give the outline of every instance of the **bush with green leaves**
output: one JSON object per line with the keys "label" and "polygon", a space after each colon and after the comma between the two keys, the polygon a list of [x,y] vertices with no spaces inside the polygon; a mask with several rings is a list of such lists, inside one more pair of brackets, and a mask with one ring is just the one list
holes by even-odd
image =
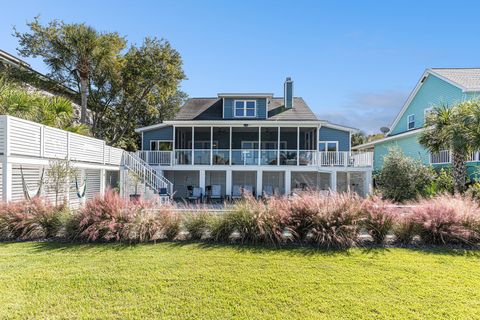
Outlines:
{"label": "bush with green leaves", "polygon": [[379,172],[375,175],[376,186],[378,190],[384,198],[399,202],[403,202],[409,200],[417,198],[428,194],[428,190],[435,178],[435,173],[432,167],[423,165],[421,162],[405,156],[397,146],[389,149],[388,153],[384,158],[383,166]]}
{"label": "bush with green leaves", "polygon": [[11,81],[5,77],[0,77],[0,114],[5,115],[9,115],[43,124],[49,126],[85,135],[89,135],[89,128],[84,125],[79,125],[74,123],[74,111],[72,102],[65,98],[58,96],[50,96],[37,92],[31,90]]}

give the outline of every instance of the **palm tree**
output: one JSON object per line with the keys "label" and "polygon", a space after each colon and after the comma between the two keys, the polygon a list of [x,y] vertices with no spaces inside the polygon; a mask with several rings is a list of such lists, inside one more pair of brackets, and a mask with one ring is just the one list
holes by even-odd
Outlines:
{"label": "palm tree", "polygon": [[451,157],[453,169],[454,187],[455,193],[461,193],[465,191],[467,172],[465,162],[468,156],[473,150],[474,146],[472,142],[468,124],[470,115],[469,101],[450,107],[443,105],[434,108],[426,118],[424,128],[426,129],[420,134],[419,142],[432,153],[437,153],[443,150],[449,150],[451,153]]}
{"label": "palm tree", "polygon": [[41,24],[37,16],[33,21],[26,23],[31,32],[21,33],[15,30],[15,35],[19,41],[18,53],[23,56],[41,57],[51,71],[50,75],[53,79],[70,87],[75,87],[79,89],[81,101],[81,123],[87,123],[87,102],[92,73],[96,68],[110,68],[115,58],[125,46],[125,40],[116,33],[99,33],[93,28],[85,24],[67,24],[62,21],[54,20],[45,25]]}

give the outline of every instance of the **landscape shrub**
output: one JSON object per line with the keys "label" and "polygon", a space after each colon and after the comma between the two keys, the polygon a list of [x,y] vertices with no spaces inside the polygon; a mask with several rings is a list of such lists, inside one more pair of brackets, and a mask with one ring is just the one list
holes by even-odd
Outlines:
{"label": "landscape shrub", "polygon": [[317,246],[325,248],[347,248],[356,244],[361,217],[361,199],[355,194],[346,193],[340,194],[335,193],[327,196],[318,192],[311,191],[295,196],[290,203],[290,209],[289,226],[297,241],[304,242],[308,242],[313,241]]}
{"label": "landscape shrub", "polygon": [[480,183],[478,182],[476,182],[470,186],[465,193],[466,196],[469,197],[474,200],[479,201],[480,201]]}
{"label": "landscape shrub", "polygon": [[403,245],[410,245],[417,234],[418,233],[417,229],[418,229],[413,219],[413,214],[410,210],[410,212],[400,212],[397,216],[394,222],[393,228],[392,230],[395,237],[395,243]]}
{"label": "landscape shrub", "polygon": [[312,222],[312,240],[317,246],[322,248],[345,249],[355,246],[358,240],[360,221],[361,223],[361,199],[355,194],[344,193],[340,194],[334,194],[320,198],[319,204],[323,203],[323,205],[317,206],[318,210],[314,216]]}
{"label": "landscape shrub", "polygon": [[222,241],[229,241],[233,238],[242,243],[263,243],[275,245],[285,242],[285,234],[291,231],[288,226],[289,218],[289,200],[286,198],[279,198],[273,197],[269,198],[264,201],[256,199],[251,196],[249,196],[235,203],[234,207],[224,214],[215,217],[211,224],[211,232],[213,240]]}
{"label": "landscape shrub", "polygon": [[75,214],[70,223],[69,230],[71,239],[77,239],[89,241],[118,241],[141,242],[155,241],[161,239],[173,240],[179,234],[181,221],[179,215],[175,213],[172,206],[164,204],[156,208],[151,202],[139,201],[131,202],[123,199],[116,193],[112,191],[107,191],[103,196],[99,195],[89,201]]}
{"label": "landscape shrub", "polygon": [[312,230],[315,217],[322,208],[323,206],[327,205],[325,196],[318,192],[310,191],[308,192],[303,192],[293,197],[290,203],[290,218],[289,224],[293,232],[296,239],[301,242],[306,242]]}
{"label": "landscape shrub", "polygon": [[398,209],[394,207],[392,202],[387,200],[383,200],[379,197],[375,196],[365,200],[362,204],[363,225],[368,233],[376,244],[380,244],[384,243],[387,235],[392,229],[398,213]]}
{"label": "landscape shrub", "polygon": [[389,199],[398,202],[402,202],[418,198],[418,197],[428,195],[431,186],[436,174],[432,168],[424,165],[420,162],[404,155],[398,147],[389,149],[389,153],[385,156],[382,168],[375,176],[376,187],[381,194],[383,198]]}
{"label": "landscape shrub", "polygon": [[191,212],[186,214],[183,221],[183,226],[188,233],[190,240],[200,240],[205,238],[209,236],[211,224],[212,219],[214,219],[211,214],[203,210],[199,212]]}
{"label": "landscape shrub", "polygon": [[55,207],[46,200],[37,197],[30,200],[26,200],[17,202],[4,203],[0,204],[0,239],[7,240],[31,240],[55,237],[63,224],[63,218],[66,210],[62,207]]}
{"label": "landscape shrub", "polygon": [[479,208],[476,202],[466,197],[446,195],[442,195],[429,199],[425,199],[418,202],[416,206],[412,208],[412,213],[411,217],[418,231],[421,240],[426,244],[459,244],[457,243],[469,244],[479,237],[473,228],[478,220],[479,214]]}

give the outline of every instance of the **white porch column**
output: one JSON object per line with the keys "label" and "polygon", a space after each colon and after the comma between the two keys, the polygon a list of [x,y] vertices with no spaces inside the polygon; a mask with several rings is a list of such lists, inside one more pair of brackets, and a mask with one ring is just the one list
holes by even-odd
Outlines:
{"label": "white porch column", "polygon": [[199,170],[199,186],[202,190],[202,194],[205,194],[206,174],[205,170]]}
{"label": "white porch column", "polygon": [[337,190],[337,173],[336,171],[332,171],[330,174],[330,189],[332,192],[336,192]]}
{"label": "white porch column", "polygon": [[232,171],[230,170],[226,170],[226,188],[225,193],[226,191],[226,196],[231,196],[232,192]]}
{"label": "white porch column", "polygon": [[351,190],[351,174],[348,170],[347,175],[347,192],[350,192]]}
{"label": "white porch column", "polygon": [[103,195],[105,194],[106,182],[106,170],[104,169],[100,169],[100,194]]}
{"label": "white porch column", "polygon": [[290,195],[291,191],[291,172],[290,170],[286,170],[285,173],[285,195]]}
{"label": "white porch column", "polygon": [[13,168],[12,167],[12,163],[8,163],[6,157],[2,164],[2,199],[4,202],[8,202],[12,200],[12,172]]}
{"label": "white porch column", "polygon": [[256,188],[255,193],[256,191],[256,197],[258,197],[262,195],[263,178],[263,174],[262,170],[257,170]]}
{"label": "white porch column", "polygon": [[372,171],[370,170],[366,171],[365,172],[365,177],[364,184],[365,196],[369,195],[372,191],[372,183],[373,185],[372,176]]}

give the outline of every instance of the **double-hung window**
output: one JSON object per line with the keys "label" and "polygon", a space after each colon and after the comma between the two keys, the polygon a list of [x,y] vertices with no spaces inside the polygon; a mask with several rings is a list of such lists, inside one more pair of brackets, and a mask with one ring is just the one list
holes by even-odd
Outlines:
{"label": "double-hung window", "polygon": [[235,108],[234,113],[235,111],[235,117],[255,117],[256,115],[256,101],[254,100],[235,100]]}
{"label": "double-hung window", "polygon": [[407,130],[411,130],[415,128],[415,116],[416,115],[412,114],[407,117]]}

